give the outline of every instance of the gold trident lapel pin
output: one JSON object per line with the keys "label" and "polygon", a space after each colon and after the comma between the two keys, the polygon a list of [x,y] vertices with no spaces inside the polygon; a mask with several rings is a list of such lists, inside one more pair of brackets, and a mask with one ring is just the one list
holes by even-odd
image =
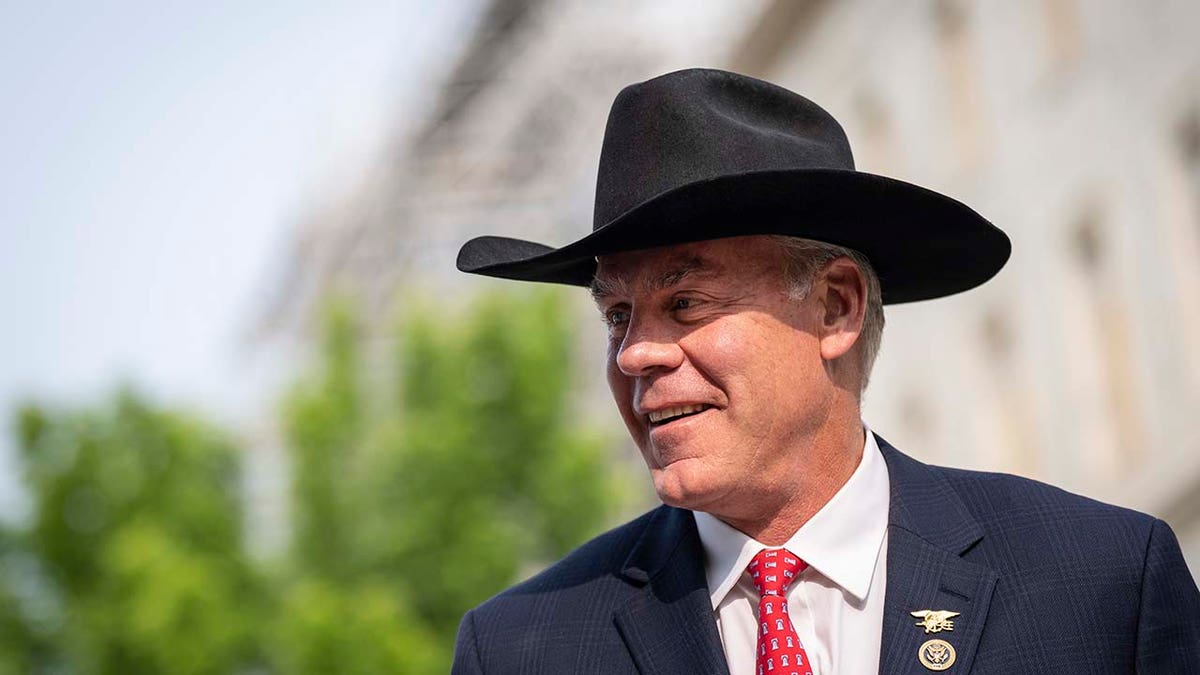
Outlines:
{"label": "gold trident lapel pin", "polygon": [[953,631],[954,625],[952,618],[960,615],[960,613],[943,610],[935,610],[924,609],[911,612],[911,616],[921,619],[915,625],[924,628],[925,634],[936,633],[943,631]]}

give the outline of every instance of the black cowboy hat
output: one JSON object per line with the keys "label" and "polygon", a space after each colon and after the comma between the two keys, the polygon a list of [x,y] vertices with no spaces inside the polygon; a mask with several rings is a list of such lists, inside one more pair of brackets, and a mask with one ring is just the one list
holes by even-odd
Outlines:
{"label": "black cowboy hat", "polygon": [[592,280],[598,255],[695,241],[756,234],[790,235],[836,244],[864,253],[879,275],[885,304],[940,297],[972,288],[996,275],[1012,251],[1008,237],[970,208],[950,197],[892,178],[856,171],[846,134],[834,118],[810,100],[768,82],[721,70],[691,69],[671,73],[624,88],[615,99],[609,115],[600,158],[592,233],[561,248],[506,237],[486,236],[469,240],[460,250],[456,265],[462,271],[495,277],[588,286]]}

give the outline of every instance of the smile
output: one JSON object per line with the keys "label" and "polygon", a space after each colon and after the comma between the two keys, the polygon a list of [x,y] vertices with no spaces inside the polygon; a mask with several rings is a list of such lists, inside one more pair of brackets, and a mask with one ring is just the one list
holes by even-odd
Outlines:
{"label": "smile", "polygon": [[695,404],[693,405],[676,406],[648,413],[649,422],[653,424],[658,424],[671,421],[675,419],[695,414],[703,411],[711,407],[703,404]]}

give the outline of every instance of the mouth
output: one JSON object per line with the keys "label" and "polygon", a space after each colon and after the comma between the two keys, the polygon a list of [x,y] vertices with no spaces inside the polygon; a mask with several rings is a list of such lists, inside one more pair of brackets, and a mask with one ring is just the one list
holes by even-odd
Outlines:
{"label": "mouth", "polygon": [[705,404],[692,404],[688,405],[674,406],[650,412],[646,415],[651,427],[657,427],[704,412],[713,406]]}

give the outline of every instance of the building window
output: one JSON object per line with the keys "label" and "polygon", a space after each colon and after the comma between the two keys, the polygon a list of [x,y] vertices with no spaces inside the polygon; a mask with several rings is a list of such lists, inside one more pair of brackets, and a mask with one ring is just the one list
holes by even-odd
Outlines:
{"label": "building window", "polygon": [[1098,457],[1105,479],[1113,479],[1137,464],[1142,458],[1146,438],[1138,395],[1137,366],[1130,308],[1125,293],[1128,289],[1118,275],[1119,267],[1113,257],[1116,252],[1108,244],[1102,213],[1094,207],[1087,207],[1068,229],[1068,251],[1074,264],[1077,311],[1082,312],[1072,317],[1078,323],[1067,335],[1077,353],[1085,356],[1091,363],[1077,363],[1075,375],[1082,387],[1076,390],[1087,419],[1106,436],[1097,446],[1112,448],[1108,463]]}
{"label": "building window", "polygon": [[1196,221],[1200,224],[1200,108],[1192,108],[1183,118],[1176,131],[1177,142],[1189,186],[1196,215]]}
{"label": "building window", "polygon": [[960,0],[938,0],[934,4],[933,17],[944,71],[946,75],[949,100],[953,122],[953,141],[955,145],[955,157],[963,168],[969,168],[977,164],[980,156],[983,139],[981,94],[978,87],[980,72],[976,65],[974,46],[971,40],[969,6]]}
{"label": "building window", "polygon": [[1041,6],[1043,18],[1045,51],[1048,71],[1053,75],[1068,72],[1078,63],[1081,51],[1080,18],[1075,0],[1042,0]]}

